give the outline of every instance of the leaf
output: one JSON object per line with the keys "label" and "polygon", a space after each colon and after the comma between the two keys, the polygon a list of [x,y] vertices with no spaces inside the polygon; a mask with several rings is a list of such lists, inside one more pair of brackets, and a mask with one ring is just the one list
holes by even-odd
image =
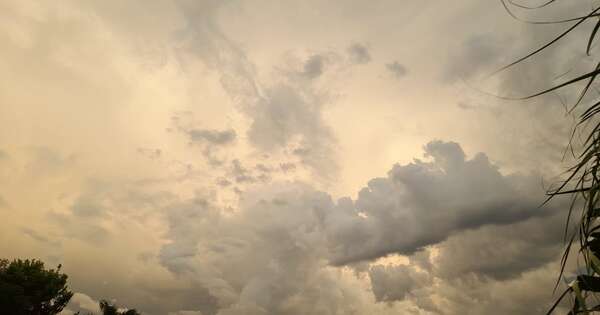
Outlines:
{"label": "leaf", "polygon": [[577,278],[577,283],[578,287],[577,288],[581,290],[593,292],[600,292],[600,277],[585,275],[578,275]]}
{"label": "leaf", "polygon": [[594,28],[591,34],[587,44],[586,53],[589,57],[590,54],[591,46],[597,32],[600,27],[600,19],[599,19]]}

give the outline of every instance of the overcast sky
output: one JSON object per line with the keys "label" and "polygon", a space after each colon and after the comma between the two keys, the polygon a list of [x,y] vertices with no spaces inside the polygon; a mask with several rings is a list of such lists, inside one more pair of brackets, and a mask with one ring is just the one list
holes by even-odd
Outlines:
{"label": "overcast sky", "polygon": [[[107,299],[150,315],[389,314],[541,314],[551,303],[561,255],[565,204],[560,200],[539,209],[546,186],[567,166],[561,159],[572,123],[558,97],[569,98],[568,92],[521,103],[486,95],[524,96],[550,84],[565,71],[593,63],[585,57],[584,33],[577,33],[535,59],[491,78],[487,75],[552,38],[568,25],[528,25],[511,18],[498,1],[465,0],[287,1],[191,1],[49,1],[5,0],[0,5],[0,251],[5,258],[40,258],[50,266],[62,264],[75,295],[65,315],[78,311],[97,311],[97,300]],[[547,10],[516,10],[521,17],[540,20],[585,15],[593,3],[560,1]]]}

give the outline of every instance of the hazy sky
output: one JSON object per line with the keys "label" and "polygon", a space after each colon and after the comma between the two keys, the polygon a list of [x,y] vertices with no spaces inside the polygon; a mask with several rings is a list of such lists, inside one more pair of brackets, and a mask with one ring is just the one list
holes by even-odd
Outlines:
{"label": "hazy sky", "polygon": [[[508,102],[481,92],[520,97],[552,83],[557,75],[593,62],[583,57],[586,37],[578,33],[532,61],[488,79],[487,75],[551,38],[566,26],[528,25],[510,18],[499,1],[464,0],[196,1],[47,1],[5,0],[0,3],[0,247],[2,257],[42,258],[50,267],[61,263],[76,294],[66,312],[95,311],[98,299],[108,299],[150,315],[315,314],[535,314],[548,309],[562,247],[564,203],[556,202],[540,210],[545,187],[566,165],[560,161],[572,123],[556,95],[527,102]],[[516,11],[520,16],[540,20],[586,14],[593,2],[560,2],[544,11]]]}

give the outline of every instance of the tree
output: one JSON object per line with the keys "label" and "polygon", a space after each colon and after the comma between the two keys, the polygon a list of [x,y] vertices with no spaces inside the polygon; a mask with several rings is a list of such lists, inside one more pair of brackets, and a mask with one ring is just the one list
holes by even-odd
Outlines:
{"label": "tree", "polygon": [[105,300],[101,300],[99,304],[102,312],[102,315],[142,315],[139,313],[134,309],[130,309],[123,311],[118,311],[118,309],[117,305],[111,303]]}
{"label": "tree", "polygon": [[60,272],[61,265],[58,266],[56,270],[52,269],[46,270],[42,261],[36,260],[17,260],[9,261],[4,259],[0,259],[0,311],[2,314],[21,315],[51,315],[60,313],[74,294],[68,289],[67,282],[68,276]]}
{"label": "tree", "polygon": [[[593,91],[599,92],[594,81],[600,73],[600,62],[597,65],[580,74],[531,95],[516,99],[529,99],[582,84],[577,97],[568,110],[568,114],[574,114],[576,110],[580,110],[577,121],[567,148],[570,148],[575,160],[574,165],[565,173],[566,177],[554,188],[548,191],[548,200],[559,195],[569,195],[572,201],[568,213],[565,232],[566,247],[562,258],[558,284],[562,276],[570,253],[578,246],[577,253],[584,263],[584,265],[547,313],[551,314],[567,294],[573,295],[570,314],[587,314],[600,311],[600,172],[600,97],[588,92]],[[590,29],[589,36],[584,50],[588,57],[594,54],[594,40],[599,35],[600,25],[600,7],[596,8],[592,7],[587,15],[554,21],[530,21],[520,18],[512,10],[518,8],[529,10],[543,8],[560,2],[560,0],[549,0],[537,5],[526,4],[512,0],[500,0],[507,12],[516,19],[527,23],[538,24],[572,24],[560,34],[546,44],[499,70],[499,72],[532,57],[545,50],[576,30],[593,21],[594,27]],[[569,224],[575,215],[579,215],[575,229],[569,230]],[[573,145],[577,134],[583,137],[581,143]]]}
{"label": "tree", "polygon": [[[99,303],[100,308],[102,313],[102,315],[142,315],[135,309],[128,309],[123,311],[119,311],[119,309],[117,305],[113,303],[111,303],[105,300],[101,300]],[[74,314],[77,315],[84,315],[80,312],[78,312]],[[95,315],[94,313],[86,313],[85,315]]]}

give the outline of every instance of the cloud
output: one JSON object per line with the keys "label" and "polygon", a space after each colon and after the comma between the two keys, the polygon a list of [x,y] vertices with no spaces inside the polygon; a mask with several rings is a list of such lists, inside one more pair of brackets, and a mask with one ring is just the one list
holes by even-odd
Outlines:
{"label": "cloud", "polygon": [[379,257],[391,253],[411,254],[426,246],[439,243],[457,232],[492,224],[509,224],[535,216],[546,215],[550,212],[538,209],[539,200],[534,176],[502,175],[484,154],[480,153],[467,160],[462,149],[457,143],[450,142],[432,141],[424,147],[426,154],[432,158],[431,163],[418,160],[406,165],[395,165],[386,177],[369,180],[368,186],[362,189],[353,205],[349,200],[337,205],[348,209],[331,214],[331,237],[340,242],[335,249],[333,263],[342,264]]}
{"label": "cloud", "polygon": [[296,167],[294,163],[289,163],[290,162],[286,163],[282,163],[281,162],[280,167],[283,172],[290,172],[296,169]]}
{"label": "cloud", "polygon": [[[502,226],[487,226],[455,235],[439,245],[439,250],[434,260],[434,271],[437,276],[448,279],[460,277],[470,274],[502,280],[516,277],[527,271],[537,268],[557,259],[563,247],[563,235],[557,231],[564,230],[565,217],[563,212],[556,212],[550,216],[535,217],[518,223]],[[547,231],[556,231],[551,234]],[[564,201],[565,210],[567,205]]]}
{"label": "cloud", "polygon": [[21,229],[23,233],[27,235],[38,242],[48,245],[54,248],[58,247],[60,244],[59,242],[51,239],[30,228],[25,227]]}
{"label": "cloud", "polygon": [[236,182],[239,183],[248,182],[252,182],[256,181],[256,178],[251,174],[249,170],[242,166],[240,161],[238,159],[234,159],[231,163],[231,167],[230,171],[231,175]]}
{"label": "cloud", "polygon": [[233,183],[231,182],[225,178],[218,178],[216,182],[218,186],[225,187],[229,186]]}
{"label": "cloud", "polygon": [[325,64],[325,60],[324,56],[316,54],[317,55],[312,55],[306,62],[304,65],[304,69],[303,74],[310,79],[313,79],[319,77],[323,73]]}
{"label": "cloud", "polygon": [[97,201],[92,198],[85,196],[86,197],[81,197],[77,199],[71,208],[72,213],[76,216],[87,217],[98,216],[102,215],[105,211],[104,207]]}
{"label": "cloud", "polygon": [[559,259],[563,249],[562,234],[548,232],[563,230],[565,212],[555,212],[549,216],[534,217],[514,224],[504,225],[487,225],[477,229],[464,231],[451,236],[445,241],[410,256],[409,265],[391,266],[374,265],[369,272],[373,291],[377,299],[389,302],[394,301],[410,301],[425,310],[438,314],[462,314],[470,312],[488,314],[530,314],[531,310],[546,311],[553,301],[551,290],[558,275]]}
{"label": "cloud", "polygon": [[266,90],[263,98],[252,113],[253,120],[248,132],[248,138],[256,147],[266,151],[288,150],[299,156],[302,163],[316,170],[321,170],[322,175],[336,172],[336,166],[334,161],[335,141],[330,128],[326,126],[322,114],[322,107],[325,101],[324,97],[316,94],[309,88],[297,88],[289,84],[280,84]]}
{"label": "cloud", "polygon": [[347,50],[350,57],[350,59],[353,63],[360,64],[365,64],[370,62],[371,60],[371,56],[368,49],[365,45],[357,43],[350,45]]}
{"label": "cloud", "polygon": [[431,285],[433,280],[431,275],[423,271],[419,271],[412,267],[404,265],[394,266],[387,266],[377,265],[369,269],[369,276],[372,288],[376,301],[381,302],[388,302],[404,300],[407,294],[409,294],[413,289]]}
{"label": "cloud", "polygon": [[[451,279],[452,275],[485,274],[498,279],[506,279],[540,266],[553,258],[555,237],[546,238],[542,234],[547,224],[537,225],[555,211],[537,209],[535,179],[519,175],[503,175],[481,152],[469,160],[456,142],[432,141],[423,148],[431,161],[416,161],[405,165],[395,165],[386,177],[371,180],[368,186],[360,191],[356,200],[346,197],[334,202],[330,195],[299,183],[278,183],[251,188],[242,194],[240,207],[234,216],[225,216],[213,202],[207,199],[197,199],[169,209],[169,243],[161,248],[160,262],[180,278],[194,281],[216,299],[220,315],[238,312],[300,314],[316,312],[315,305],[322,303],[324,315],[346,308],[349,298],[326,300],[333,295],[351,296],[358,293],[348,289],[341,289],[334,267],[371,260],[393,253],[411,255],[428,246],[440,246],[440,254],[433,260],[422,251],[410,260],[411,265],[390,267],[374,266],[368,271],[375,301],[390,302],[410,298],[425,307],[434,308],[424,295],[432,286],[434,276]],[[473,262],[469,261],[498,239],[496,234],[506,232],[510,246],[498,250],[498,256],[481,257]],[[500,258],[509,252],[525,261],[519,266],[512,266],[514,261]],[[530,255],[518,251],[541,247],[545,248]],[[520,243],[517,235],[534,230]],[[487,232],[474,239],[472,234]],[[465,243],[468,248],[455,248]]]}
{"label": "cloud", "polygon": [[240,45],[228,38],[216,22],[217,13],[224,4],[216,1],[201,5],[185,2],[184,8],[187,25],[181,32],[181,44],[189,49],[181,57],[184,62],[191,62],[198,58],[219,75],[221,85],[240,113],[251,120],[251,124],[247,134],[249,142],[257,149],[270,153],[286,151],[299,142],[302,147],[309,149],[310,154],[301,158],[301,162],[316,173],[324,176],[336,172],[337,167],[334,161],[334,152],[335,140],[330,129],[325,123],[322,113],[323,106],[328,100],[324,89],[317,90],[313,85],[315,80],[305,80],[317,78],[323,74],[328,57],[323,54],[314,54],[304,63],[301,76],[295,71],[281,71],[273,80],[264,80],[260,77],[255,65],[248,57]]}
{"label": "cloud", "polygon": [[192,129],[186,132],[192,142],[199,142],[208,143],[214,145],[226,145],[232,143],[236,138],[236,134],[235,130],[231,129],[224,130],[202,129]]}
{"label": "cloud", "polygon": [[[557,262],[552,262],[541,267],[524,273],[519,277],[504,281],[494,281],[473,277],[463,277],[462,281],[446,282],[440,282],[437,289],[429,290],[429,293],[435,295],[444,302],[439,314],[449,315],[458,314],[489,314],[493,315],[512,314],[520,315],[535,314],[541,314],[546,313],[556,297],[552,295],[552,288],[556,280],[557,272]],[[555,311],[559,313],[568,312],[565,308],[560,307]]]}
{"label": "cloud", "polygon": [[[96,298],[116,298],[148,314],[415,314],[526,314],[543,311],[555,278],[554,252],[559,234],[549,235],[545,230],[557,230],[561,222],[557,209],[537,210],[542,193],[537,175],[512,174],[513,167],[500,169],[483,154],[467,155],[457,143],[435,141],[425,147],[426,158],[396,165],[383,177],[373,179],[354,197],[335,199],[344,185],[357,187],[355,172],[378,163],[376,145],[404,162],[414,143],[440,134],[455,137],[457,124],[450,110],[439,114],[446,122],[438,128],[425,124],[417,139],[400,139],[402,147],[395,146],[393,130],[381,130],[364,121],[377,145],[361,142],[355,133],[341,134],[345,122],[363,121],[345,110],[361,106],[361,99],[380,104],[397,102],[368,74],[373,66],[369,45],[347,43],[363,33],[358,22],[368,22],[380,35],[367,38],[383,51],[407,51],[387,35],[410,34],[413,23],[390,27],[400,12],[416,12],[403,7],[326,4],[310,5],[311,14],[325,8],[328,23],[350,26],[334,32],[318,23],[306,26],[302,15],[286,6],[242,7],[239,1],[185,1],[158,3],[134,1],[115,5],[104,2],[82,2],[53,5],[24,2],[7,3],[2,26],[9,87],[2,95],[1,119],[6,130],[0,140],[10,151],[11,166],[0,170],[12,211],[2,233],[6,255],[53,256],[67,267],[73,289],[90,295],[75,297],[73,305],[96,305]],[[531,126],[531,117],[538,117],[544,128],[530,130],[556,136],[555,108],[523,106],[511,116],[502,110],[504,126],[491,130],[500,136],[487,138],[493,157],[503,162],[522,161],[502,152],[549,156],[554,149],[530,134],[523,135],[521,126]],[[183,110],[199,112],[210,120],[226,110],[229,123],[187,126],[178,135],[193,146],[180,145],[162,133],[172,112]],[[450,77],[462,72],[474,77],[499,60],[492,50],[500,46],[480,40],[452,38],[463,49],[475,49],[473,64],[457,64]],[[444,11],[415,4],[415,9],[440,21],[448,20],[446,13],[474,9],[472,16],[490,21],[489,6],[466,1]],[[400,77],[431,62],[406,54],[386,66],[392,77]],[[257,33],[235,30],[256,18],[277,25],[299,25],[297,32],[274,28]],[[308,168],[314,177],[327,176],[336,180],[323,192],[309,175],[307,184],[279,179],[264,185],[266,175],[300,180]],[[409,266],[369,266],[377,259],[393,253],[409,255]],[[295,64],[277,62],[278,50],[310,51]],[[490,129],[466,127],[468,135],[458,137],[467,149],[481,149],[472,130]],[[348,63],[363,65],[367,78],[332,77],[347,74]],[[502,88],[523,88],[534,72],[504,82]],[[417,96],[410,95],[407,112],[414,112],[414,125],[421,125]],[[157,165],[164,161],[185,169],[185,176],[173,176]],[[255,184],[228,200],[235,181]],[[460,113],[475,122],[485,115],[478,108]],[[426,40],[415,44],[442,60],[446,51],[433,52]],[[198,148],[209,158],[208,168],[197,168]],[[459,34],[476,24],[444,30],[433,24],[433,30]],[[344,164],[358,152],[367,152],[359,165]],[[328,111],[338,96],[344,99],[344,109]],[[87,187],[90,177],[106,181],[105,187]],[[344,58],[328,52],[331,46],[346,48]],[[46,148],[21,155],[14,147]],[[135,150],[150,159],[128,158]],[[344,137],[342,154],[338,154],[338,137]],[[344,176],[334,177],[339,162]],[[159,179],[154,181],[138,180],[142,175]],[[381,114],[377,105],[368,113]],[[500,117],[490,110],[490,121]],[[334,89],[337,83],[348,89]],[[309,33],[313,26],[320,34]]]}
{"label": "cloud", "polygon": [[[168,132],[177,132],[185,136],[188,141],[188,145],[195,147],[200,148],[203,155],[212,167],[218,166],[227,161],[227,150],[232,148],[238,137],[237,133],[233,128],[223,129],[198,128],[199,123],[195,121],[193,112],[189,111],[182,111],[171,116],[171,122],[172,126],[167,129]],[[151,150],[141,151],[138,149],[139,152],[144,154],[152,159],[157,159],[163,154],[162,150],[157,151]]]}
{"label": "cloud", "polygon": [[408,71],[408,69],[397,61],[395,61],[390,63],[386,64],[386,69],[396,78],[401,78],[407,75]]}
{"label": "cloud", "polygon": [[101,313],[99,306],[99,301],[94,300],[89,296],[83,293],[75,292],[68,305],[68,310],[72,312],[91,313],[97,314]]}
{"label": "cloud", "polygon": [[51,175],[60,173],[64,170],[74,165],[77,161],[76,155],[65,155],[54,149],[43,146],[30,148],[30,160],[26,167],[29,172],[36,175],[51,176]]}
{"label": "cloud", "polygon": [[305,195],[302,189],[297,190],[288,188],[276,195],[276,199],[264,199],[260,191],[254,192],[255,196],[237,216],[228,218],[219,215],[217,209],[207,201],[199,200],[170,210],[170,236],[172,242],[161,249],[161,262],[172,271],[184,279],[192,279],[204,287],[217,299],[220,310],[217,314],[236,314],[240,312],[262,314],[282,313],[287,314],[305,314],[322,307],[323,314],[328,314],[336,307],[344,307],[336,301],[339,297],[331,296],[341,289],[335,283],[331,273],[325,270],[326,265],[319,261],[320,238],[317,231],[310,231],[314,224],[313,216],[304,211],[303,205],[314,197],[308,190]]}
{"label": "cloud", "polygon": [[138,148],[137,151],[139,154],[151,160],[156,160],[160,159],[163,154],[163,151],[160,149],[142,148]]}
{"label": "cloud", "polygon": [[500,38],[494,34],[477,34],[470,37],[463,41],[457,49],[459,51],[450,59],[452,60],[446,67],[444,75],[444,79],[450,81],[461,79],[470,79],[474,76],[480,75],[487,71],[488,73],[496,69],[491,68],[499,64],[499,62],[505,60],[506,52],[505,48],[510,46],[510,40],[507,38]]}

